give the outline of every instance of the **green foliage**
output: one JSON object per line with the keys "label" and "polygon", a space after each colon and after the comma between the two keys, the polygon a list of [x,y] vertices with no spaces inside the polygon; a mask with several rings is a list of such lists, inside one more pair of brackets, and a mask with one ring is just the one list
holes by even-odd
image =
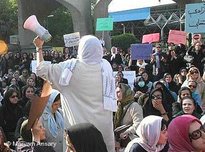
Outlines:
{"label": "green foliage", "polygon": [[136,37],[132,34],[128,33],[124,33],[126,34],[123,34],[115,36],[112,37],[111,42],[112,46],[115,46],[120,48],[124,50],[124,51],[128,51],[127,50],[130,46],[132,44],[136,43],[137,41]]}
{"label": "green foliage", "polygon": [[10,35],[17,34],[18,32],[18,20],[17,9],[18,11],[17,4],[17,0],[0,0],[0,39],[2,39],[8,42],[9,38]]}
{"label": "green foliage", "polygon": [[66,8],[62,6],[55,10],[56,11],[51,12],[52,16],[53,15],[55,16],[48,18],[47,16],[46,24],[49,31],[53,37],[52,41],[48,43],[52,43],[52,46],[64,46],[64,44],[63,35],[71,33],[73,33],[73,26],[71,14]]}

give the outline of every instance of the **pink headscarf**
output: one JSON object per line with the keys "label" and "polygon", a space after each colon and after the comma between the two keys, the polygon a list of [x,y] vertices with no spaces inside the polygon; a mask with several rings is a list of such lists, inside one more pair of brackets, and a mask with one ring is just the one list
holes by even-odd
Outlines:
{"label": "pink headscarf", "polygon": [[192,122],[196,121],[200,123],[201,124],[200,120],[195,117],[191,115],[181,115],[183,116],[179,116],[172,120],[168,127],[168,136],[169,148],[168,152],[181,152],[183,151],[190,152],[195,150],[189,138],[189,127]]}

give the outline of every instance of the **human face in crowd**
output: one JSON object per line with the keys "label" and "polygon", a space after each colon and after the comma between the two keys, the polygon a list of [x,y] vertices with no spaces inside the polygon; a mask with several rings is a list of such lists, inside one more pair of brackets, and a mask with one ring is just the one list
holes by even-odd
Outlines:
{"label": "human face in crowd", "polygon": [[194,112],[195,108],[194,101],[190,99],[185,99],[183,100],[182,101],[182,109],[185,114],[192,114]]}
{"label": "human face in crowd", "polygon": [[182,90],[180,96],[181,100],[183,97],[190,96],[191,96],[191,95],[189,91],[190,90]]}
{"label": "human face in crowd", "polygon": [[16,85],[17,83],[16,79],[14,78],[12,78],[10,84]]}
{"label": "human face in crowd", "polygon": [[166,75],[165,80],[165,82],[169,83],[173,80],[172,79],[171,75]]}
{"label": "human face in crowd", "polygon": [[19,71],[15,71],[13,75],[14,78],[18,79],[20,75],[20,72]]}
{"label": "human face in crowd", "polygon": [[195,91],[197,86],[196,82],[192,81],[189,81],[188,84],[189,89],[193,92]]}
{"label": "human face in crowd", "polygon": [[180,72],[180,73],[182,76],[186,76],[187,74],[187,70],[186,69],[182,69]]}
{"label": "human face in crowd", "polygon": [[27,84],[30,86],[35,86],[35,83],[33,78],[28,78],[27,80]]}
{"label": "human face in crowd", "polygon": [[18,96],[16,92],[12,92],[14,93],[9,97],[10,103],[15,104],[17,104],[19,99],[18,100]]}
{"label": "human face in crowd", "polygon": [[159,142],[158,140],[157,146],[158,145],[166,144],[168,139],[168,135],[167,128],[165,125],[164,129],[160,132]]}
{"label": "human face in crowd", "polygon": [[34,94],[34,89],[32,87],[28,87],[25,93],[25,95],[28,99],[32,99],[31,98]]}
{"label": "human face in crowd", "polygon": [[22,73],[23,76],[27,76],[28,75],[28,71],[27,70],[23,70]]}
{"label": "human face in crowd", "polygon": [[157,104],[162,104],[162,93],[159,91],[155,91],[152,95],[151,99],[152,97],[152,101],[153,107],[157,107],[159,105]]}
{"label": "human face in crowd", "polygon": [[195,121],[191,123],[189,129],[189,135],[192,145],[196,150],[197,151],[205,150],[205,130],[201,124],[199,122]]}
{"label": "human face in crowd", "polygon": [[156,50],[157,52],[161,52],[161,47],[160,46],[156,46]]}
{"label": "human face in crowd", "polygon": [[149,80],[148,79],[148,74],[147,73],[143,73],[142,76],[145,81]]}
{"label": "human face in crowd", "polygon": [[194,79],[196,81],[198,79],[199,75],[199,71],[196,69],[190,69],[190,75],[193,81]]}
{"label": "human face in crowd", "polygon": [[121,101],[123,97],[122,93],[122,89],[119,87],[117,87],[116,90],[116,95],[117,101]]}
{"label": "human face in crowd", "polygon": [[56,101],[52,104],[52,113],[55,113],[58,109],[59,108],[61,107],[61,103],[60,99]]}
{"label": "human face in crowd", "polygon": [[201,49],[201,45],[200,42],[197,42],[195,45],[195,50],[197,50],[197,51]]}

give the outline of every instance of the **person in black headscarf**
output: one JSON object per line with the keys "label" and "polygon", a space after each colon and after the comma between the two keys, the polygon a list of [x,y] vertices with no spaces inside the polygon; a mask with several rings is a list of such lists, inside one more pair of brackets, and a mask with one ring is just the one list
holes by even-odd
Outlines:
{"label": "person in black headscarf", "polygon": [[5,134],[8,141],[15,141],[15,131],[17,124],[18,121],[23,115],[21,106],[19,106],[19,94],[16,89],[10,88],[5,92],[5,93],[3,101],[3,105],[4,106],[0,107],[0,125],[3,129]]}
{"label": "person in black headscarf", "polygon": [[156,88],[154,89],[153,89],[151,93],[150,94],[150,95],[143,108],[143,113],[144,117],[151,115],[153,115],[162,116],[166,121],[170,121],[172,118],[172,104],[168,103],[165,97],[164,91],[160,88]]}
{"label": "person in black headscarf", "polygon": [[66,141],[67,147],[67,148],[66,152],[71,152],[69,151],[78,152],[108,152],[104,141],[101,133],[95,126],[89,123],[79,123],[81,124],[74,125],[70,127],[67,131]]}

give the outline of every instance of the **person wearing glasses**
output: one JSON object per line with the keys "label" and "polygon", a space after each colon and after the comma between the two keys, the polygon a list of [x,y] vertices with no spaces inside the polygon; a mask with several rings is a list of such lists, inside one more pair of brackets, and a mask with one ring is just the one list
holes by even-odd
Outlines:
{"label": "person wearing glasses", "polygon": [[195,117],[191,115],[183,115],[177,117],[172,120],[168,127],[168,138],[169,148],[168,152],[203,152],[205,149],[205,131],[204,127],[198,118]]}
{"label": "person wearing glasses", "polygon": [[199,69],[196,67],[191,67],[188,72],[187,77],[183,84],[182,85],[183,88],[184,86],[188,87],[189,83],[190,80],[195,81],[197,82],[197,86],[196,89],[200,95],[201,97],[201,103],[200,107],[201,105],[203,112],[205,109],[205,84],[202,78],[201,78]]}
{"label": "person wearing glasses", "polygon": [[160,88],[156,88],[154,89],[153,89],[151,93],[150,94],[150,95],[143,108],[143,113],[144,117],[151,115],[162,116],[166,121],[170,121],[172,118],[172,105],[167,103],[167,101],[165,99],[163,90]]}
{"label": "person wearing glasses", "polygon": [[21,106],[19,106],[19,94],[15,89],[11,88],[9,88],[5,93],[3,101],[3,104],[1,108],[0,106],[0,125],[3,129],[6,136],[7,140],[11,142],[14,141],[15,141],[15,131],[17,124],[18,120],[23,116],[23,114]]}

